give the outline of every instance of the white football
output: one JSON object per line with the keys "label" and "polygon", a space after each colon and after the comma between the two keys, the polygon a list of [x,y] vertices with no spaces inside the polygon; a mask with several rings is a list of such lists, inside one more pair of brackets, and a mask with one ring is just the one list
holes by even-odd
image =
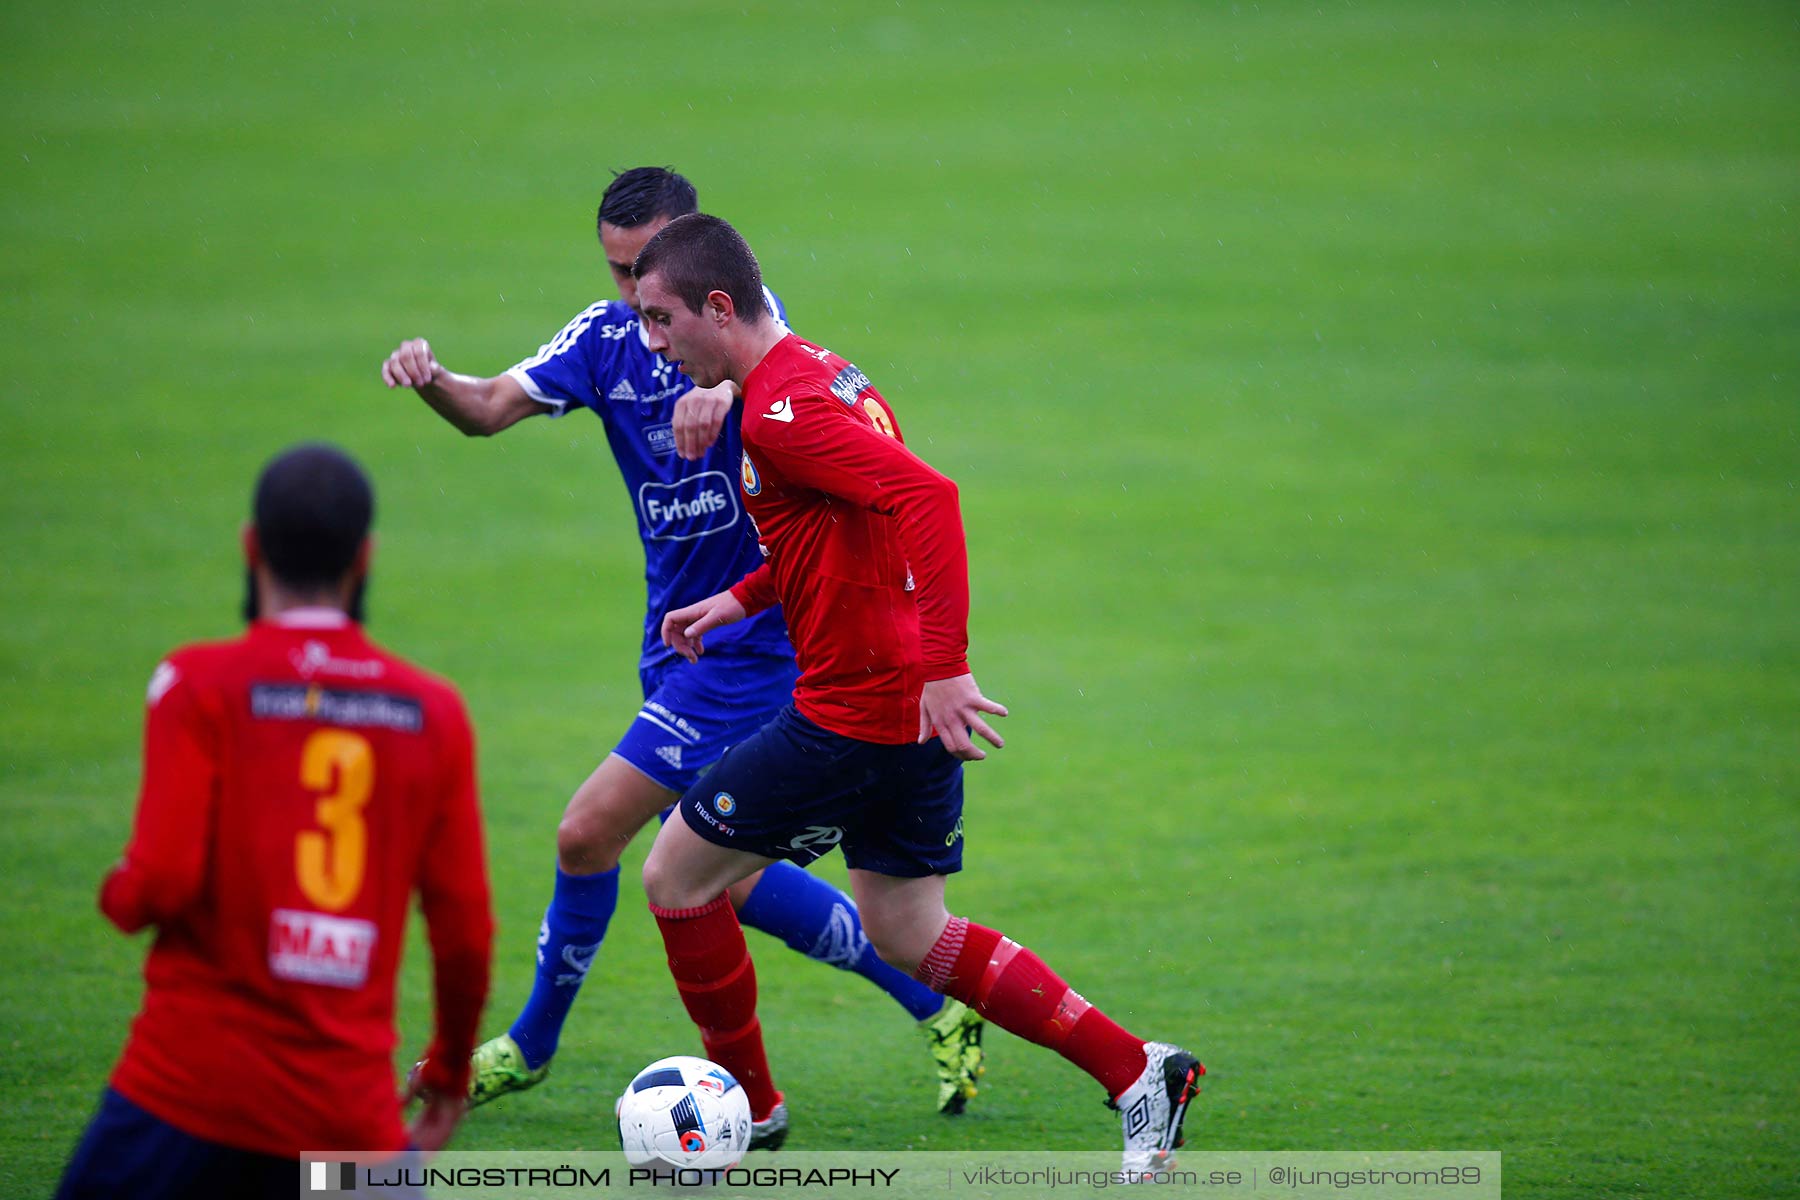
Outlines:
{"label": "white football", "polygon": [[675,1167],[724,1170],[736,1166],[749,1147],[751,1116],[747,1094],[730,1073],[713,1062],[693,1056],[673,1056],[651,1063],[637,1074],[615,1104],[622,1150],[631,1166],[647,1166],[659,1162]]}

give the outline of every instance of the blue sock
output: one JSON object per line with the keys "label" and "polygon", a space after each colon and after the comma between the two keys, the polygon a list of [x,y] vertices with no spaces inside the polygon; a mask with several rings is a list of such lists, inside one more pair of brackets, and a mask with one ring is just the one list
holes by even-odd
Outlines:
{"label": "blue sock", "polygon": [[530,1066],[534,1069],[554,1055],[567,1014],[600,946],[617,903],[620,870],[618,866],[599,875],[571,876],[557,868],[554,892],[540,928],[535,979],[531,995],[509,1032]]}
{"label": "blue sock", "polygon": [[814,959],[858,974],[883,989],[917,1021],[939,1012],[945,998],[882,961],[864,933],[854,902],[831,884],[784,860],[768,867],[738,913],[741,923],[779,938],[791,948]]}

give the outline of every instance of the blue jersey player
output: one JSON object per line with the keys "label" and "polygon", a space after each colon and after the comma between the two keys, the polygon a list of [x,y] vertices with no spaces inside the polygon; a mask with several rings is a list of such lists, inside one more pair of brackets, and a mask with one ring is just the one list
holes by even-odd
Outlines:
{"label": "blue jersey player", "polygon": [[[694,187],[666,168],[641,167],[618,174],[606,189],[598,213],[598,236],[621,298],[588,307],[534,355],[497,377],[453,374],[439,364],[425,339],[405,341],[382,365],[388,387],[409,386],[465,435],[491,436],[530,416],[590,409],[601,419],[632,505],[645,552],[648,601],[639,666],[644,702],[613,750],[572,794],[557,831],[558,863],[553,893],[540,930],[533,992],[508,1032],[477,1047],[469,1088],[472,1106],[534,1085],[546,1077],[566,1015],[597,954],[616,905],[621,853],[638,830],[673,803],[724,751],[768,722],[790,699],[797,668],[778,608],[709,637],[707,656],[689,664],[661,643],[661,615],[725,590],[761,562],[753,527],[743,510],[737,485],[742,453],[734,383],[701,389],[651,348],[637,314],[632,265],[641,247],[673,218],[698,210]],[[782,861],[730,890],[743,924],[770,933],[803,954],[864,976],[890,994],[924,1029],[937,1065],[939,1111],[960,1112],[981,1073],[981,1018],[882,962],[865,936],[854,903],[836,888]],[[758,1129],[758,1145],[775,1145],[783,1131]],[[779,300],[765,289],[766,306],[785,322]]]}

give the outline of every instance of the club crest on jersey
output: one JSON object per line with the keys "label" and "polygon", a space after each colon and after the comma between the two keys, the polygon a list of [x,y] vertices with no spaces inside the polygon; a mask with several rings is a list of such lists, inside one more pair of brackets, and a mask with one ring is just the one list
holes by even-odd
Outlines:
{"label": "club crest on jersey", "polygon": [[830,386],[830,391],[847,405],[854,406],[859,393],[870,388],[872,384],[868,377],[852,364],[846,366],[836,377]]}
{"label": "club crest on jersey", "polygon": [[755,496],[759,495],[761,488],[759,475],[747,452],[742,454],[741,467],[741,481],[743,492],[748,496]]}
{"label": "club crest on jersey", "polygon": [[738,522],[740,509],[736,496],[730,489],[728,476],[722,471],[708,471],[671,483],[646,482],[637,490],[640,516],[645,536],[653,540],[691,540],[734,527]]}
{"label": "club crest on jersey", "polygon": [[737,802],[728,792],[721,791],[714,796],[713,803],[714,810],[722,817],[729,817],[735,813]]}

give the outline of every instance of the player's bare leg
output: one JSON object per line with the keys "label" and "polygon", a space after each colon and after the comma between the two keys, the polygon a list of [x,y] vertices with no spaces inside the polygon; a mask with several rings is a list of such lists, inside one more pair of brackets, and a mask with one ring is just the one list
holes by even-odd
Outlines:
{"label": "player's bare leg", "polygon": [[852,892],[863,914],[864,928],[881,957],[899,970],[915,974],[951,919],[945,904],[945,876],[935,875],[907,879],[870,871],[853,869],[849,871]]}
{"label": "player's bare leg", "polygon": [[[557,830],[558,865],[565,874],[580,876],[597,874],[617,868],[627,846],[648,823],[675,802],[679,794],[654,781],[616,753],[608,756],[573,794]],[[735,904],[741,905],[761,877],[760,870],[733,884],[729,890]]]}
{"label": "player's bare leg", "polygon": [[565,809],[557,830],[558,866],[567,874],[581,876],[598,874],[616,868],[627,846],[641,829],[676,800],[678,794],[655,781],[617,754],[609,754],[574,792]]}
{"label": "player's bare leg", "polygon": [[647,856],[643,871],[646,897],[654,907],[681,909],[704,906],[718,899],[734,884],[769,866],[776,860],[709,842],[691,830],[685,814],[678,811],[664,824]]}
{"label": "player's bare leg", "polygon": [[1168,1043],[1145,1042],[1122,1028],[1075,991],[1030,950],[992,930],[949,914],[944,905],[944,877],[898,878],[853,869],[850,879],[868,934],[883,958],[948,996],[955,997],[1005,1030],[1057,1052],[1105,1086],[1109,1102],[1122,1113],[1125,1171],[1142,1173],[1165,1167],[1182,1140],[1181,1124],[1204,1069],[1192,1055]]}

